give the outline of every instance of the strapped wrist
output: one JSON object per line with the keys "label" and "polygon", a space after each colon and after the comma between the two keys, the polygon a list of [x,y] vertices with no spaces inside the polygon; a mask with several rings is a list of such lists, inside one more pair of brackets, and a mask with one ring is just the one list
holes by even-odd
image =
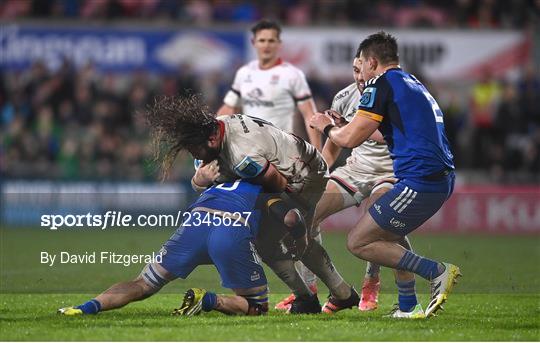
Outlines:
{"label": "strapped wrist", "polygon": [[198,185],[194,180],[194,177],[191,178],[191,183],[193,190],[197,191],[198,192],[202,192],[207,189],[207,187]]}
{"label": "strapped wrist", "polygon": [[332,124],[328,124],[323,130],[323,133],[327,138],[331,138],[329,136],[330,132],[335,126]]}

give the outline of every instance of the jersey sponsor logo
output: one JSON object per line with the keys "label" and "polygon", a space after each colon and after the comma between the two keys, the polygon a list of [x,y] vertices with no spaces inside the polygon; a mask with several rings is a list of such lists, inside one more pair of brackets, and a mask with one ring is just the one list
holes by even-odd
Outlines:
{"label": "jersey sponsor logo", "polygon": [[392,217],[390,221],[390,225],[397,228],[405,228],[406,224],[398,220],[393,217]]}
{"label": "jersey sponsor logo", "polygon": [[260,174],[264,167],[259,164],[253,160],[248,156],[246,156],[235,168],[234,166],[234,170],[240,177],[245,178],[253,178]]}
{"label": "jersey sponsor logo", "polygon": [[376,88],[372,87],[367,87],[364,91],[361,98],[360,103],[361,106],[371,108],[369,107],[373,107],[375,99],[376,92]]}
{"label": "jersey sponsor logo", "polygon": [[259,88],[255,88],[246,94],[249,96],[253,98],[259,98],[263,96],[263,91]]}
{"label": "jersey sponsor logo", "polygon": [[275,85],[278,84],[280,77],[279,75],[272,75],[270,82],[271,85]]}
{"label": "jersey sponsor logo", "polygon": [[382,214],[381,206],[377,204],[374,204],[373,206],[377,212],[377,213]]}
{"label": "jersey sponsor logo", "polygon": [[347,96],[348,94],[349,96],[349,91],[347,90],[343,92],[338,94],[335,98],[334,101],[337,101]]}
{"label": "jersey sponsor logo", "polygon": [[263,100],[261,98],[264,94],[262,90],[259,88],[255,88],[248,92],[246,96],[243,100],[242,98],[243,104],[245,106],[270,107],[274,107],[275,106],[273,101]]}

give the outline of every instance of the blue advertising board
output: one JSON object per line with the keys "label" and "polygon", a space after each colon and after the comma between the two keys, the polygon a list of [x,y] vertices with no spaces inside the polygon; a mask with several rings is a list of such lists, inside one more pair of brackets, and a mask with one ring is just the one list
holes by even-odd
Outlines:
{"label": "blue advertising board", "polygon": [[0,26],[0,68],[12,70],[26,69],[37,60],[41,60],[53,70],[61,65],[63,60],[67,58],[78,67],[92,62],[98,70],[120,72],[139,70],[161,73],[178,70],[179,66],[189,64],[196,72],[223,71],[228,70],[237,64],[243,62],[246,55],[246,46],[245,33],[241,31],[220,31],[212,30],[135,28],[63,26],[59,27],[4,24]]}

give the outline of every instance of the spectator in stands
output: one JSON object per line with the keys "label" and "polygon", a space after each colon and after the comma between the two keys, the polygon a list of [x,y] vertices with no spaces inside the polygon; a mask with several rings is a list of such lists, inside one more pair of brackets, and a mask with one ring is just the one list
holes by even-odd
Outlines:
{"label": "spectator in stands", "polygon": [[470,102],[470,108],[471,114],[470,118],[473,129],[473,138],[475,154],[475,166],[480,167],[485,166],[487,162],[481,152],[489,150],[493,136],[493,121],[495,113],[501,93],[501,89],[498,81],[494,79],[490,70],[487,67],[483,72],[480,80],[473,87]]}

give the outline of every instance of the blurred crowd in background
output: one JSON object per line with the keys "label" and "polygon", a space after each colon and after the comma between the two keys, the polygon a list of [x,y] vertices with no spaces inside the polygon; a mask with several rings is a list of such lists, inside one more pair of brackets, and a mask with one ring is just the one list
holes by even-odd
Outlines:
{"label": "blurred crowd in background", "polygon": [[536,0],[514,0],[510,1],[496,0],[459,0],[447,1],[425,0],[281,0],[271,1],[257,0],[253,1],[242,0],[88,0],[1,0],[0,5],[0,18],[8,19],[21,18],[66,18],[90,20],[113,20],[124,19],[173,21],[193,25],[205,25],[219,23],[240,23],[253,22],[263,18],[271,18],[279,20],[285,25],[349,25],[397,27],[521,28],[538,21],[540,17],[540,2]]}
{"label": "blurred crowd in background", "polygon": [[[188,65],[181,65],[177,74],[156,75],[139,71],[127,75],[101,73],[90,63],[77,70],[67,59],[61,68],[52,72],[39,60],[29,69],[21,72],[3,71],[0,78],[0,173],[10,179],[99,180],[148,181],[157,179],[146,125],[141,113],[157,94],[173,95],[189,90],[202,93],[212,110],[217,110],[232,81],[234,70],[198,76]],[[296,1],[292,0],[259,1],[87,0],[74,1],[0,0],[0,18],[66,17],[96,19],[161,17],[191,24],[206,24],[218,22],[251,22],[263,16],[277,18],[287,25],[338,24],[370,25],[377,17],[377,26],[413,26],[509,28],[523,27],[538,19],[540,1],[474,1],[460,0],[443,2],[431,1],[377,1],[373,8],[370,1]],[[536,101],[540,92],[540,75],[536,65],[523,66],[519,76],[511,81],[495,78],[487,70],[482,78],[456,94],[432,80],[424,80],[443,109],[448,136],[451,141],[457,167],[463,174],[476,175],[474,182],[492,182],[514,184],[540,183],[540,112]],[[329,108],[334,94],[353,80],[323,80],[310,71],[305,71],[319,110]],[[193,164],[188,156],[181,156],[171,179],[184,180],[193,174]],[[395,6],[399,10],[388,10]]]}
{"label": "blurred crowd in background", "polygon": [[[233,75],[198,77],[186,68],[184,73],[161,76],[137,73],[126,76],[111,74],[99,74],[91,64],[79,70],[74,70],[67,60],[57,72],[51,73],[41,62],[36,62],[30,70],[22,73],[6,73],[0,84],[0,122],[2,141],[0,154],[2,173],[10,178],[42,179],[47,178],[59,179],[152,180],[156,178],[146,125],[141,113],[156,94],[174,95],[189,90],[203,93],[211,109],[218,110]],[[472,86],[469,99],[464,102],[448,101],[442,104],[447,132],[455,154],[457,167],[461,170],[478,171],[486,181],[514,183],[540,182],[540,116],[536,99],[540,93],[540,79],[536,70],[530,67],[523,70],[523,76],[514,82],[502,81],[491,78],[489,74]],[[351,80],[340,80],[330,83],[307,76],[319,109],[328,108],[335,93]],[[173,179],[187,178],[193,172],[191,160],[187,156],[180,159]],[[437,87],[432,88],[437,99]]]}

